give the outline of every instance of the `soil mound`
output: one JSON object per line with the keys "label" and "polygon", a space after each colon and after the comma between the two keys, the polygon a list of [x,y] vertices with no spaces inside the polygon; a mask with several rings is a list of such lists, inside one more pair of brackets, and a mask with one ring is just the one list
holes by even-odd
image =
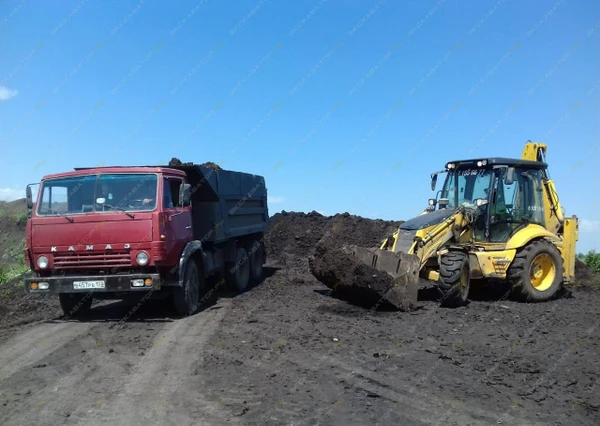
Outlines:
{"label": "soil mound", "polygon": [[318,243],[340,247],[345,244],[354,244],[368,247],[377,246],[384,237],[395,230],[403,221],[387,221],[379,219],[369,219],[344,213],[333,216],[324,216],[317,212],[303,213],[283,211],[271,216],[269,227],[265,235],[267,243],[267,252],[270,258],[282,261],[291,255],[300,256],[308,258],[315,250]]}
{"label": "soil mound", "polygon": [[575,279],[573,283],[570,287],[581,290],[592,291],[600,291],[600,276],[596,274],[584,263],[578,259],[576,259],[575,268]]}

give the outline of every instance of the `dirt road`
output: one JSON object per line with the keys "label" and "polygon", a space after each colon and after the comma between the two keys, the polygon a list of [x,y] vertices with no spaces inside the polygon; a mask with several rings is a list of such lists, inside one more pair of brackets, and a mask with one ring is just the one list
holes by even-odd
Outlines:
{"label": "dirt road", "polygon": [[[148,302],[137,315],[131,315],[133,306],[117,303],[95,308],[93,317],[89,322],[67,321],[50,321],[26,326],[5,337],[0,348],[0,401],[2,405],[0,424],[28,425],[85,424],[93,425],[136,424],[219,424],[226,421],[225,413],[209,403],[204,390],[197,387],[199,368],[211,334],[219,331],[219,325],[231,302],[225,298],[217,306],[198,315],[174,321],[167,318],[158,302]],[[162,312],[156,317],[152,312]],[[126,323],[121,320],[131,316]]]}

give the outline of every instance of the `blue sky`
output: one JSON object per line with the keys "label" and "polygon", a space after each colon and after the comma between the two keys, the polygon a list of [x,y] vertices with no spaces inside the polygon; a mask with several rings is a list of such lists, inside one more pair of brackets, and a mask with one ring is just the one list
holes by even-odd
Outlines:
{"label": "blue sky", "polygon": [[600,135],[600,2],[559,0],[522,2],[510,0],[457,2],[444,0],[402,1],[304,0],[300,1],[246,0],[231,1],[201,0],[171,2],[78,0],[60,2],[5,0],[0,9],[0,198],[23,197],[25,185],[47,174],[82,166],[166,163],[173,155],[184,161],[215,161],[225,168],[265,175],[269,191],[271,214],[281,210],[343,212],[387,219],[405,219],[420,213],[430,196],[429,177],[449,160],[485,156],[519,157],[526,140],[547,142],[550,170],[567,214],[581,218],[580,252],[600,248],[600,207],[597,188]]}

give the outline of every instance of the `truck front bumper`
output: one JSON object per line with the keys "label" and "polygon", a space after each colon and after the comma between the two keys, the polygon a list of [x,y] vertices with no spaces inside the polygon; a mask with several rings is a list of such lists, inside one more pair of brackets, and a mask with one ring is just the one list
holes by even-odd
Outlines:
{"label": "truck front bumper", "polygon": [[124,292],[158,290],[163,284],[159,274],[127,274],[125,275],[83,276],[54,277],[38,278],[28,278],[24,280],[24,284],[26,292],[31,293],[43,293],[47,294],[68,293],[109,292]]}

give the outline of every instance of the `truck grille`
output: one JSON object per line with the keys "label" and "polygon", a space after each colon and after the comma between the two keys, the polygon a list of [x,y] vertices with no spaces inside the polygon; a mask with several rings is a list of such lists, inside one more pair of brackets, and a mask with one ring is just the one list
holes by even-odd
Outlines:
{"label": "truck grille", "polygon": [[58,254],[54,254],[54,268],[57,269],[94,268],[111,267],[126,267],[131,266],[130,255],[127,251],[120,253],[80,253]]}

